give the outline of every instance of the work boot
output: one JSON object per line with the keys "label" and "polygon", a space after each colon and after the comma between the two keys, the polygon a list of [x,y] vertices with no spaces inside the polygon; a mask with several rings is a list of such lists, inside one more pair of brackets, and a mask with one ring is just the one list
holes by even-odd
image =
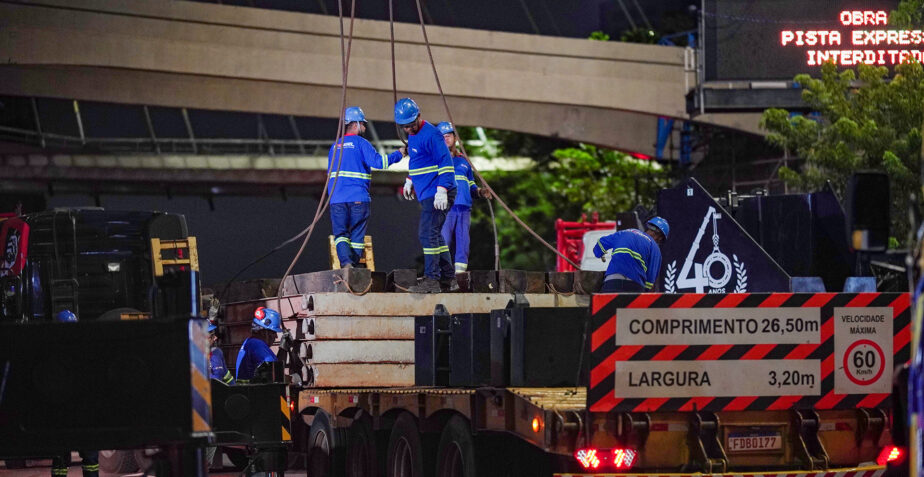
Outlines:
{"label": "work boot", "polygon": [[441,280],[440,282],[441,290],[444,292],[455,292],[459,291],[460,287],[456,278],[452,278],[448,280]]}
{"label": "work boot", "polygon": [[409,287],[408,291],[412,293],[440,293],[441,291],[440,283],[435,279],[430,278],[426,277],[417,285]]}

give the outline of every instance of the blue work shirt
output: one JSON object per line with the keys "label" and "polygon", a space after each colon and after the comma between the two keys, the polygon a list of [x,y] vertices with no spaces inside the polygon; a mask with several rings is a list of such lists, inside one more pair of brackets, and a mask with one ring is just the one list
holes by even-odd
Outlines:
{"label": "blue work shirt", "polygon": [[243,382],[250,381],[253,377],[258,366],[264,362],[276,362],[276,357],[268,345],[260,339],[253,337],[249,337],[244,341],[238,354],[236,366],[236,380]]}
{"label": "blue work shirt", "polygon": [[210,359],[209,363],[210,373],[210,378],[218,380],[230,385],[234,385],[234,379],[230,372],[226,367],[225,360],[222,350],[216,347],[210,349]]}
{"label": "blue work shirt", "polygon": [[618,273],[648,289],[652,288],[661,265],[661,254],[657,243],[645,233],[636,229],[628,229],[605,236],[598,240],[593,249],[594,256],[601,257],[608,252],[613,252],[607,270],[606,275]]}
{"label": "blue work shirt", "polygon": [[472,170],[467,160],[462,155],[453,157],[455,173],[455,180],[457,189],[457,193],[453,205],[456,206],[466,206],[470,208],[473,203],[473,197],[477,196],[478,188],[475,182]]}
{"label": "blue work shirt", "polygon": [[[395,151],[388,155],[378,153],[369,141],[358,135],[348,134],[343,137],[340,142],[331,146],[328,157],[328,193],[331,199],[329,203],[364,202],[370,202],[369,188],[371,181],[371,169],[384,169],[401,160],[402,156],[399,151]],[[335,190],[331,193],[335,178],[337,178]],[[341,143],[343,153],[341,158]]]}
{"label": "blue work shirt", "polygon": [[413,184],[415,192],[420,202],[435,196],[437,187],[444,187],[448,191],[455,187],[455,176],[452,157],[442,135],[436,127],[424,121],[417,134],[409,135],[407,149],[410,158],[409,163],[409,176]]}

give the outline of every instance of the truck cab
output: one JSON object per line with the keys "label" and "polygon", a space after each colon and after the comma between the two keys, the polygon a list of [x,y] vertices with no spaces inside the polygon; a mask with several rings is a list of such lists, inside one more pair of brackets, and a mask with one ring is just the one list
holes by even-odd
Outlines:
{"label": "truck cab", "polygon": [[[160,260],[191,259],[188,247],[153,251],[152,246],[169,241],[189,239],[185,218],[180,215],[156,212],[107,211],[101,208],[71,208],[50,210],[28,215],[0,217],[0,241],[4,246],[4,254],[0,266],[0,283],[4,292],[0,301],[0,322],[31,322],[51,321],[57,312],[68,308],[82,320],[111,320],[149,318],[160,313],[167,313],[182,306],[156,283],[156,258]],[[192,296],[198,296],[198,280],[195,278]]]}

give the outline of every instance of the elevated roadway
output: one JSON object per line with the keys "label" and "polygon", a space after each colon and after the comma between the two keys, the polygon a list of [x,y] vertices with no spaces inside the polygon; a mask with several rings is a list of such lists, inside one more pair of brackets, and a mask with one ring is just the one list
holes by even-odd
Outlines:
{"label": "elevated roadway", "polygon": [[[53,97],[108,102],[323,117],[338,117],[341,79],[339,26],[336,17],[181,1],[145,0],[0,0],[0,95]],[[591,143],[654,156],[657,117],[686,118],[685,94],[694,84],[693,51],[684,48],[596,41],[429,26],[428,31],[441,80],[457,124],[488,127]],[[356,20],[350,65],[348,103],[361,105],[372,120],[390,122],[393,116],[389,30],[387,21]],[[414,97],[421,104],[424,118],[434,121],[446,119],[418,24],[395,24],[398,95]],[[757,133],[756,115],[705,115],[695,120]]]}

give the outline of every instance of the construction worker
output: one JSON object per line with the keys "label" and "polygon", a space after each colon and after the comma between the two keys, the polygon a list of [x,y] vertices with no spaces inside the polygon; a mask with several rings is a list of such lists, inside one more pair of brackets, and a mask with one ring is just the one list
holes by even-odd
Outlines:
{"label": "construction worker", "polygon": [[448,213],[441,232],[444,241],[448,246],[454,242],[455,246],[454,267],[456,273],[467,271],[470,240],[469,233],[472,198],[480,195],[487,197],[487,190],[480,191],[474,180],[473,172],[468,161],[462,154],[457,145],[457,135],[452,124],[444,121],[438,124],[437,128],[441,133],[453,159],[454,173],[457,193],[453,204]]}
{"label": "construction worker", "polygon": [[276,362],[277,358],[269,347],[275,340],[278,333],[283,332],[280,314],[275,310],[263,307],[255,309],[250,336],[244,341],[238,353],[236,365],[236,380],[238,384],[247,384],[252,380],[257,369],[263,362]]}
{"label": "construction worker", "polygon": [[330,148],[328,159],[328,193],[330,197],[330,214],[337,253],[341,268],[351,268],[358,265],[364,249],[364,239],[370,212],[370,197],[369,190],[372,169],[384,169],[402,159],[403,153],[396,151],[386,156],[377,152],[370,142],[360,136],[366,131],[366,120],[361,107],[353,106],[345,109],[344,113],[345,131],[344,137]]}
{"label": "construction worker", "polygon": [[226,366],[225,358],[222,351],[218,346],[217,325],[211,322],[208,327],[210,351],[209,362],[210,378],[218,380],[228,385],[234,385],[234,378]]}
{"label": "construction worker", "polygon": [[600,238],[593,249],[594,256],[598,257],[605,261],[605,254],[611,254],[611,259],[607,269],[601,292],[605,293],[622,292],[639,293],[652,289],[661,265],[661,253],[659,247],[669,236],[669,226],[666,220],[657,216],[647,220],[645,233],[635,229],[620,231]]}
{"label": "construction worker", "polygon": [[448,291],[455,291],[459,289],[448,247],[442,236],[443,223],[456,194],[455,175],[452,158],[439,130],[422,119],[418,105],[410,98],[402,98],[395,104],[394,113],[395,121],[408,135],[408,146],[401,151],[410,154],[409,175],[404,186],[404,197],[410,201],[415,191],[422,208],[419,229],[419,238],[424,252],[424,277],[420,283],[408,289],[415,293],[440,293],[443,286]]}
{"label": "construction worker", "polygon": [[[82,475],[85,477],[99,477],[99,464],[98,451],[85,451],[81,450],[77,452],[81,458],[81,463]],[[66,451],[59,455],[52,458],[51,476],[67,476],[68,472],[68,465],[70,461],[70,451]],[[56,321],[62,323],[75,323],[79,320],[76,315],[67,308],[58,312],[55,316]]]}

